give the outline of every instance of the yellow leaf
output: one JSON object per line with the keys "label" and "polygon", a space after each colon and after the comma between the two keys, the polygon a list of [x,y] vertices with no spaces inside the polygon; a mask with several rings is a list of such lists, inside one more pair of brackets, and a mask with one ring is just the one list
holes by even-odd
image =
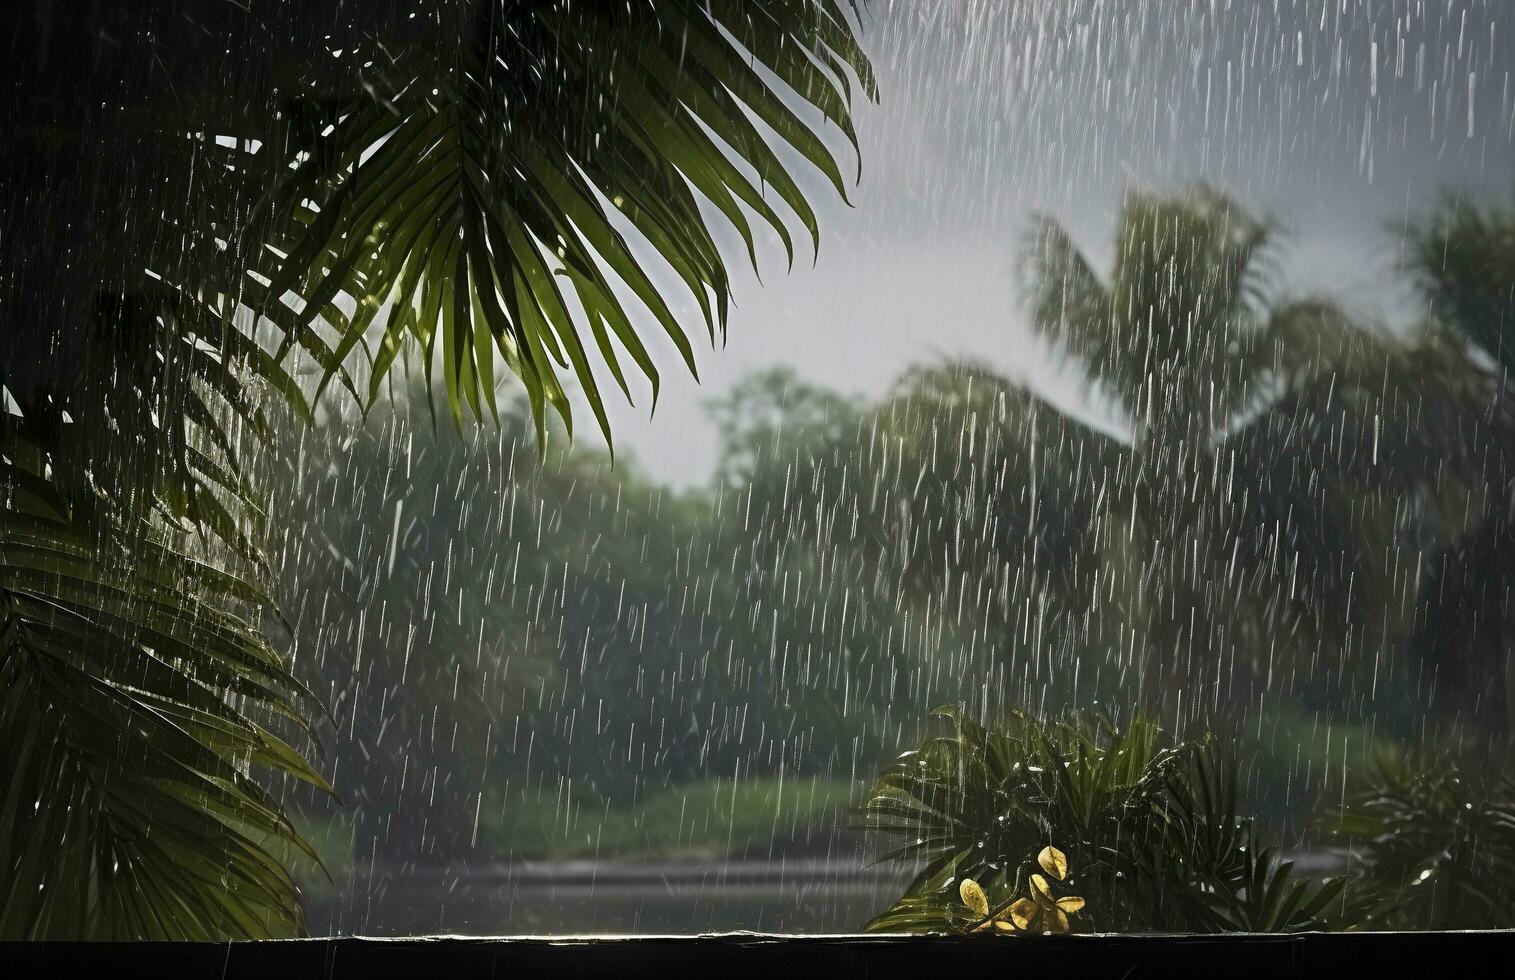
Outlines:
{"label": "yellow leaf", "polygon": [[1033,897],[1041,905],[1046,908],[1052,907],[1055,903],[1055,897],[1051,892],[1049,883],[1042,875],[1033,873],[1030,877],[1030,885]]}
{"label": "yellow leaf", "polygon": [[1058,908],[1067,913],[1074,913],[1080,911],[1085,905],[1085,901],[1082,897],[1072,896],[1068,896],[1057,900],[1056,904]]}
{"label": "yellow leaf", "polygon": [[988,916],[989,907],[987,897],[980,885],[971,878],[965,878],[960,882],[959,892],[962,902],[979,917]]}
{"label": "yellow leaf", "polygon": [[1039,912],[1038,905],[1029,899],[1020,899],[1011,905],[1008,911],[1011,920],[1016,927],[1024,930],[1030,928],[1033,921],[1038,917]]}
{"label": "yellow leaf", "polygon": [[1048,931],[1061,933],[1070,931],[1070,923],[1068,917],[1061,909],[1053,908],[1045,918],[1045,926]]}
{"label": "yellow leaf", "polygon": [[1014,932],[1017,928],[1012,922],[1001,919],[996,919],[993,924],[996,929],[1003,932]]}
{"label": "yellow leaf", "polygon": [[1068,870],[1066,855],[1054,846],[1048,845],[1042,849],[1037,858],[1038,863],[1046,874],[1056,879],[1061,880],[1065,878]]}

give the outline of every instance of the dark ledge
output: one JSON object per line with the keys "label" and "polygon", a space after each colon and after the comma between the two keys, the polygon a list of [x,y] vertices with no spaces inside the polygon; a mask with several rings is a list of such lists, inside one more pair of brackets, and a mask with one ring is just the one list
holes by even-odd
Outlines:
{"label": "dark ledge", "polygon": [[94,977],[149,976],[164,980],[212,977],[228,980],[378,980],[390,977],[499,978],[644,977],[725,979],[736,976],[763,976],[789,980],[900,977],[958,980],[1071,980],[1075,978],[1207,976],[1228,980],[1245,977],[1331,977],[1508,975],[1515,962],[1515,931],[1498,932],[1187,936],[1078,936],[1038,938],[833,936],[789,937],[746,934],[694,937],[502,939],[443,937],[393,940],[349,938],[247,943],[0,943],[0,973],[10,977]]}

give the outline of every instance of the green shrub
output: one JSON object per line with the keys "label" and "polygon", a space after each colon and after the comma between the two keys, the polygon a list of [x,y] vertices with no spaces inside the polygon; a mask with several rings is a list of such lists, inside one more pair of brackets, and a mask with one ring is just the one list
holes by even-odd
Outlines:
{"label": "green shrub", "polygon": [[1371,919],[1375,927],[1401,929],[1515,928],[1515,781],[1497,771],[1482,776],[1445,755],[1401,753],[1379,755],[1367,779],[1334,817],[1331,824],[1338,841],[1348,848],[1353,869],[1375,898]]}
{"label": "green shrub", "polygon": [[1355,922],[1355,906],[1347,904],[1344,878],[1317,883],[1294,873],[1292,864],[1261,843],[1251,820],[1239,815],[1235,766],[1209,739],[1174,742],[1151,722],[1138,718],[1121,727],[1106,715],[1076,715],[1066,721],[1046,722],[1018,712],[989,728],[948,709],[937,710],[952,726],[901,757],[880,776],[862,809],[866,827],[897,842],[879,860],[916,864],[920,869],[902,898],[867,925],[873,931],[961,931],[983,924],[962,896],[962,879],[972,879],[995,899],[990,918],[1009,910],[1034,881],[1037,855],[1049,845],[1066,853],[1066,863],[1078,872],[1063,883],[1088,902],[1080,917],[1083,927],[1100,931],[1273,932],[1328,928]]}

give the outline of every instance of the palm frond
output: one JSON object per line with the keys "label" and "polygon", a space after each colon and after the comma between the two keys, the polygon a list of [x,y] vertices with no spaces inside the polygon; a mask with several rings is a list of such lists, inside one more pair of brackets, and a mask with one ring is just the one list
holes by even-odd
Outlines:
{"label": "palm frond", "polygon": [[1430,304],[1433,317],[1478,346],[1497,362],[1508,376],[1515,367],[1515,209],[1494,207],[1482,208],[1464,198],[1449,196],[1430,212],[1411,223],[1406,232],[1408,269]]}
{"label": "palm frond", "polygon": [[1169,197],[1132,189],[1127,195],[1117,223],[1114,265],[1104,285],[1065,231],[1048,218],[1040,218],[1026,254],[1032,326],[1081,362],[1091,378],[1106,386],[1120,401],[1139,431],[1169,439],[1192,438],[1223,423],[1249,395],[1245,356],[1267,298],[1271,227],[1213,189],[1202,187]]}
{"label": "palm frond", "polygon": [[[789,173],[781,151],[805,161],[840,193],[847,183],[836,153],[822,135],[828,126],[855,145],[848,102],[854,86],[872,94],[873,77],[836,0],[764,0],[754,3],[661,0],[627,5],[556,2],[529,6],[445,5],[428,17],[420,38],[394,55],[365,45],[332,53],[352,68],[354,96],[329,101],[310,141],[289,146],[296,167],[269,202],[277,233],[261,258],[266,272],[248,291],[254,306],[282,335],[281,347],[316,345],[328,380],[339,377],[359,351],[372,398],[408,343],[418,347],[428,371],[438,368],[452,415],[495,413],[496,356],[521,380],[542,435],[544,407],[551,406],[572,429],[567,379],[573,378],[608,438],[602,372],[630,398],[626,361],[658,391],[659,373],[640,323],[656,324],[693,372],[696,358],[677,304],[693,302],[711,337],[724,326],[730,285],[722,252],[703,207],[711,206],[756,257],[756,229],[768,228],[794,253],[788,220],[798,220],[814,243],[818,230],[808,194]],[[318,320],[329,330],[330,342],[318,341]]]}
{"label": "palm frond", "polygon": [[1039,215],[1034,219],[1033,230],[1024,246],[1022,260],[1025,292],[1031,327],[1044,337],[1081,362],[1092,379],[1103,382],[1113,381],[1119,362],[1126,354],[1118,348],[1110,320],[1112,313],[1111,301],[1103,283],[1068,232],[1049,215]]}
{"label": "palm frond", "polygon": [[0,425],[0,580],[0,733],[11,754],[0,780],[0,863],[10,884],[0,905],[0,935],[9,938],[254,938],[296,934],[304,920],[297,890],[283,863],[286,848],[305,848],[277,799],[253,774],[260,770],[291,776],[324,788],[326,783],[274,729],[301,731],[303,689],[249,618],[269,603],[261,585],[196,558],[160,524],[125,533],[109,500],[90,494],[69,497],[53,478],[52,432],[11,414]]}
{"label": "palm frond", "polygon": [[1376,921],[1389,928],[1425,929],[1510,928],[1515,922],[1515,784],[1506,776],[1485,777],[1466,770],[1449,757],[1407,754],[1379,756],[1367,777],[1328,823],[1340,842],[1349,847],[1355,867],[1377,895]]}

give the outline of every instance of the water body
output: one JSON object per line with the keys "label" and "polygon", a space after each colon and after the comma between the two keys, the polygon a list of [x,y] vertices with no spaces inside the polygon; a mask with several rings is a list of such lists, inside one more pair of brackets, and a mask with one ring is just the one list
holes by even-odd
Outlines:
{"label": "water body", "polygon": [[899,895],[909,875],[895,869],[866,868],[857,860],[804,859],[784,861],[611,863],[590,861],[528,862],[459,868],[392,868],[354,876],[312,902],[311,925],[314,934],[643,935],[723,932],[844,933],[859,931],[869,918]]}

